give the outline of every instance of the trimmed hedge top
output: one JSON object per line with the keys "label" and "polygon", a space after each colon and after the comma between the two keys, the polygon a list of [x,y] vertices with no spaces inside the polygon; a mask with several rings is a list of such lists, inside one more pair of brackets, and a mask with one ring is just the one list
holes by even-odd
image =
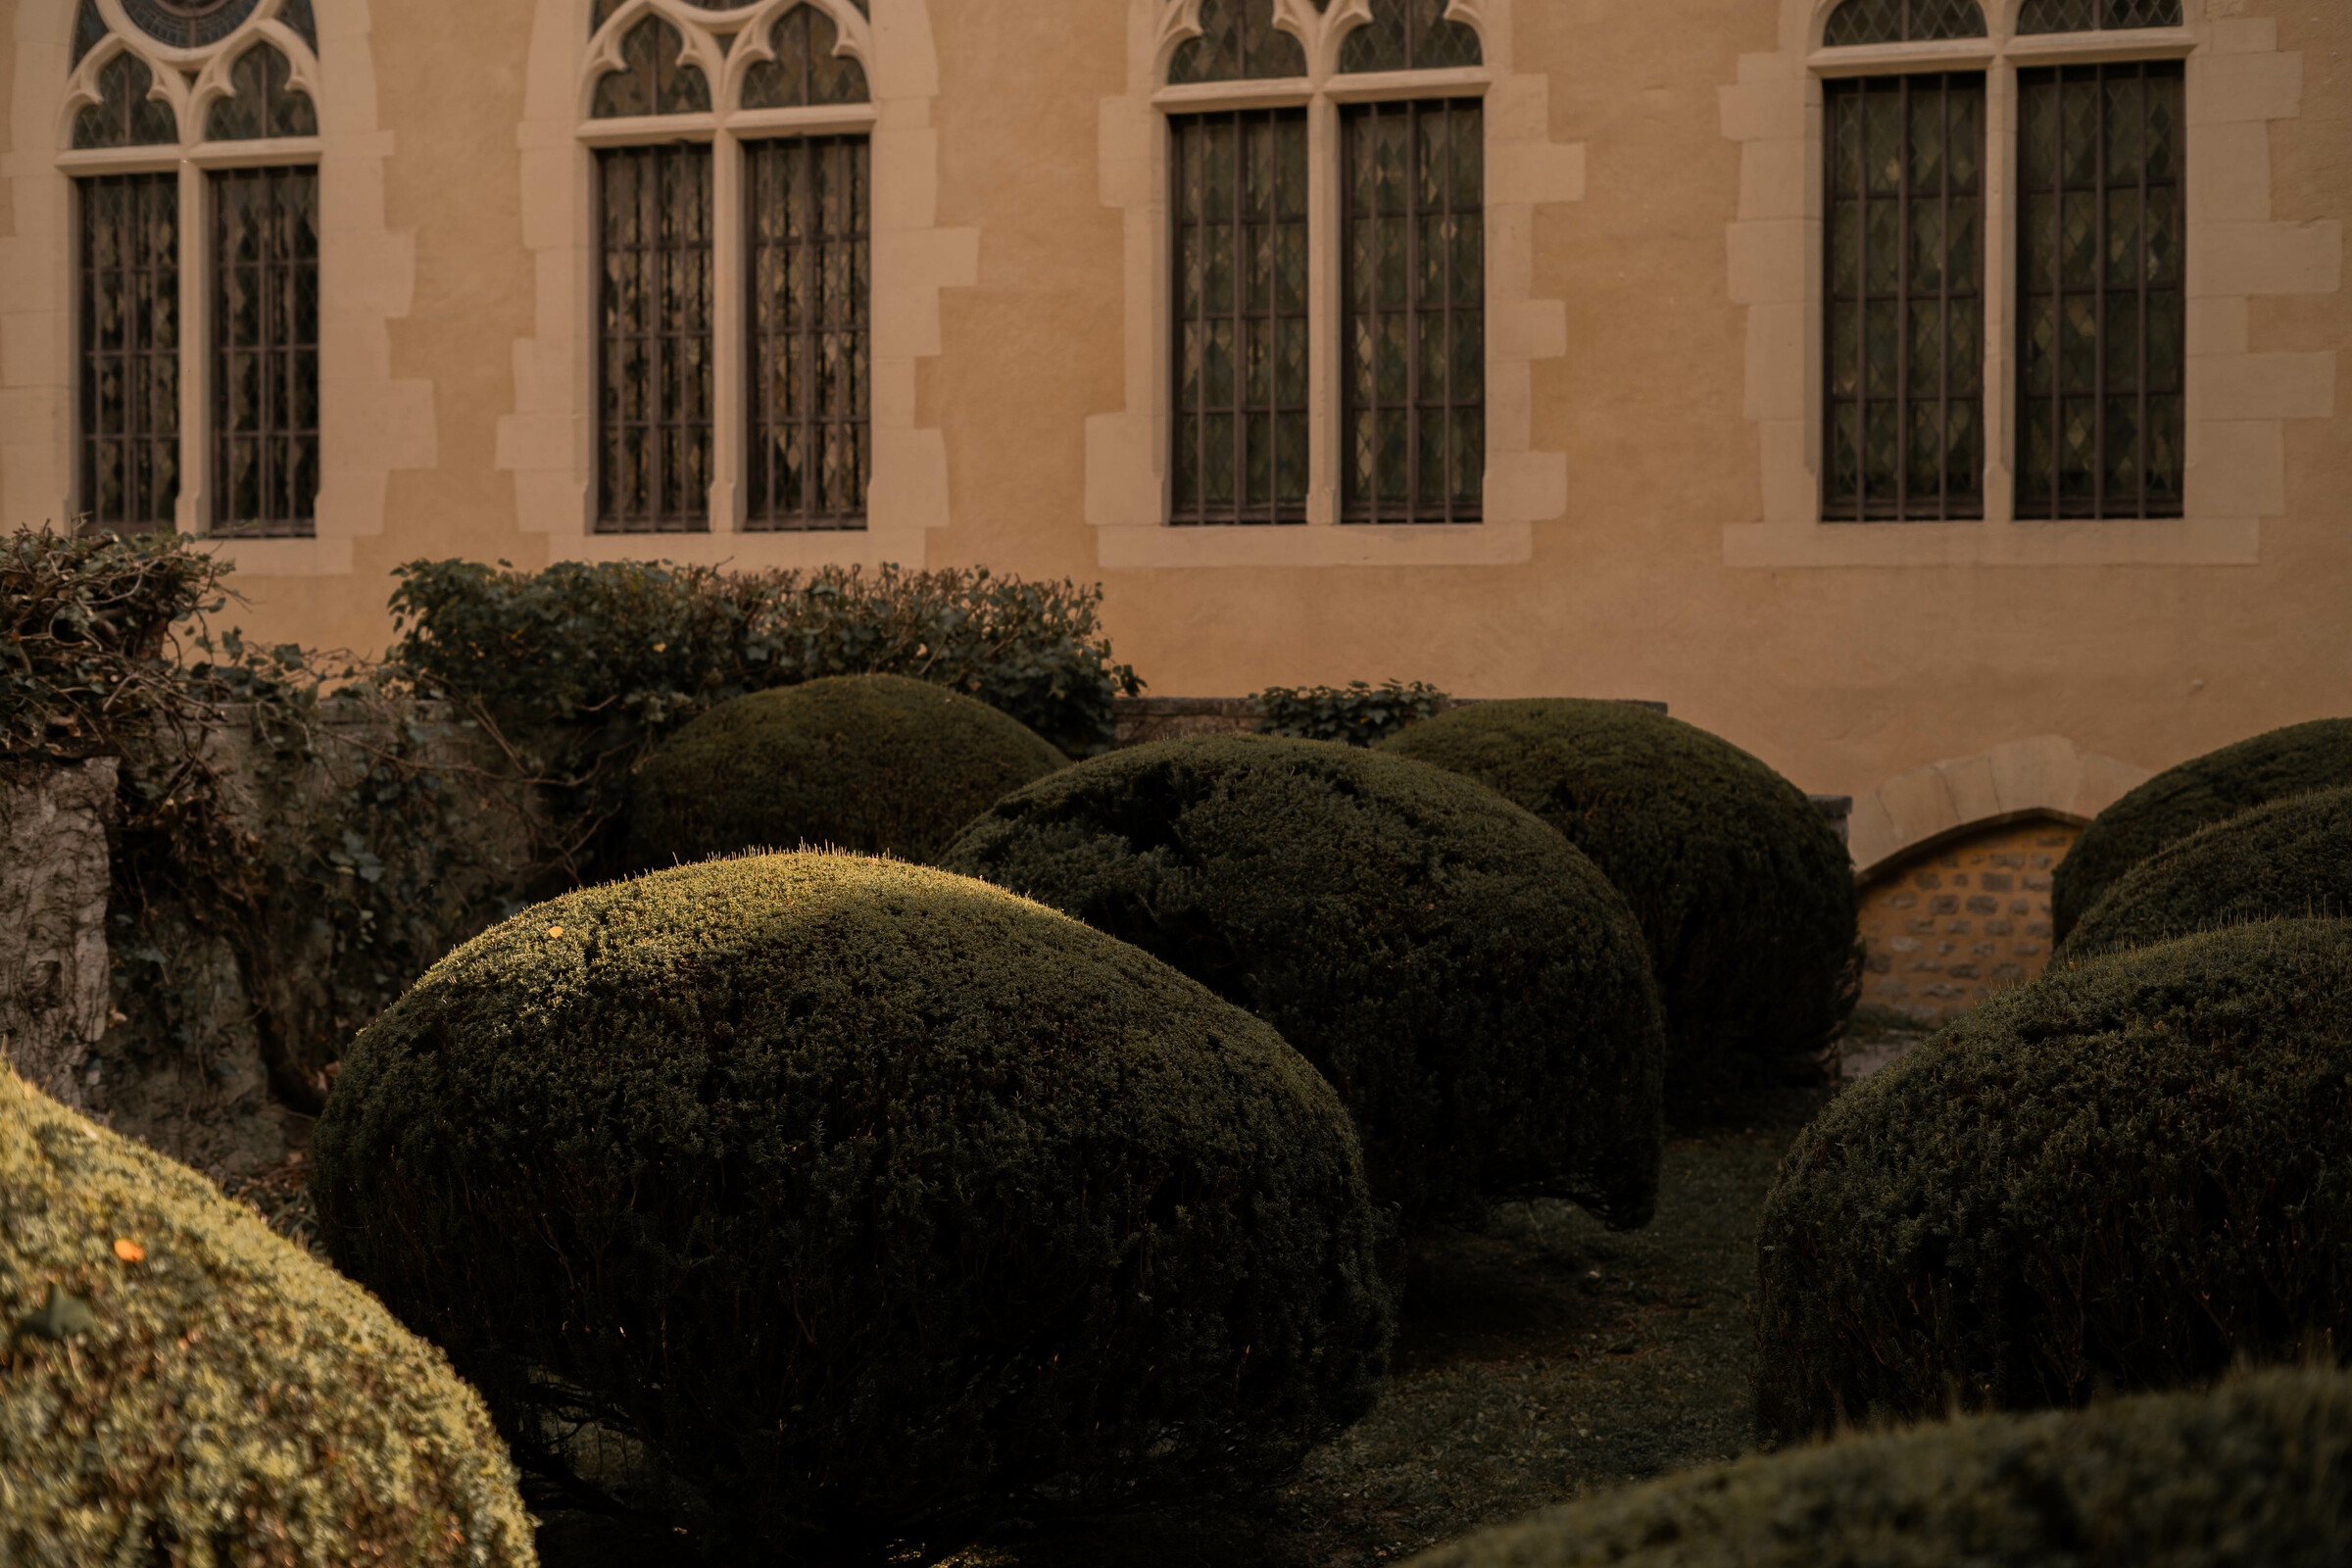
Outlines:
{"label": "trimmed hedge top", "polygon": [[2252,1375],[2205,1392],[2121,1398],[2084,1411],[1969,1418],[1707,1467],[1555,1509],[1415,1556],[1406,1568],[1807,1568],[1828,1564],[1908,1568],[2334,1568],[2352,1558],[2352,1377],[2320,1370]]}
{"label": "trimmed hedge top", "polygon": [[2054,953],[2054,961],[2067,962],[2105,951],[2147,946],[2179,936],[2262,919],[2301,916],[2341,917],[2352,912],[2352,789],[2335,789],[2271,803],[2203,829],[2157,852],[2113,883]]}
{"label": "trimmed hedge top", "polygon": [[2055,933],[2062,941],[2114,882],[2149,856],[2200,829],[2275,800],[2324,789],[2352,786],[2352,718],[2329,718],[2282,727],[2198,757],[2155,775],[2109,806],[2086,828],[2053,872],[2052,906]]}
{"label": "trimmed hedge top", "polygon": [[726,854],[821,846],[928,862],[976,814],[1010,790],[1067,765],[1067,759],[1015,719],[944,687],[892,674],[831,677],[735,699],[696,718],[637,766],[629,801],[630,859],[640,869],[658,869]]}
{"label": "trimmed hedge top", "polygon": [[1320,742],[1230,736],[1167,740],[1081,763],[1006,797],[965,829],[941,863],[1032,896],[1157,956],[1271,1023],[1330,1079],[1355,1118],[1376,1199],[1404,1204],[1410,1218],[1479,1197],[1544,1194],[1575,1199],[1620,1228],[1646,1224],[1654,1206],[1660,1133],[1657,1102],[1662,1037],[1641,937],[1622,900],[1587,860],[1540,821],[1470,780],[1406,760]]}
{"label": "trimmed hedge top", "polygon": [[2239,927],[2103,957],[1995,997],[1829,1104],[1786,1155],[1759,1227],[1758,1420],[1763,1433],[1792,1438],[1877,1414],[1915,1420],[1946,1409],[2078,1404],[2104,1388],[2158,1389],[2197,1383],[2245,1358],[2295,1360],[2308,1334],[2341,1333],[2352,1320],[2352,921],[2299,920]]}
{"label": "trimmed hedge top", "polygon": [[524,912],[446,958],[353,1044],[313,1144],[320,1228],[338,1263],[441,1343],[483,1390],[527,1469],[608,1486],[540,1423],[564,1415],[644,1444],[667,1499],[715,1555],[898,1532],[1264,1480],[1371,1402],[1391,1324],[1356,1145],[1332,1090],[1268,1027],[1143,954],[999,889],[894,861],[800,854],[715,860],[578,892]]}
{"label": "trimmed hedge top", "polygon": [[65,1108],[0,1066],[0,1312],[12,1332],[0,1369],[0,1562],[162,1568],[181,1560],[330,1566],[368,1561],[474,1568],[534,1563],[532,1533],[511,1463],[476,1394],[459,1382],[440,1352],[404,1330],[372,1297],[277,1237],[199,1175]]}
{"label": "trimmed hedge top", "polygon": [[1672,1045],[1665,1091],[1668,1106],[1693,1106],[1734,1088],[1820,1079],[1827,1050],[1842,1031],[1857,993],[1856,901],[1850,856],[1806,794],[1749,754],[1695,726],[1633,705],[1584,699],[1488,701],[1426,720],[1382,743],[1383,751],[1448,768],[1484,783],[1559,829],[1622,891],[1641,923],[1664,1006]]}

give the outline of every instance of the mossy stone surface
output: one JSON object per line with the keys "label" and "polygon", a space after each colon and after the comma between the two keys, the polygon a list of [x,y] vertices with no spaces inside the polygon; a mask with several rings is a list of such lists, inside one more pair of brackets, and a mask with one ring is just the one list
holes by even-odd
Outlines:
{"label": "mossy stone surface", "polygon": [[170,1568],[249,1563],[322,1568],[380,1561],[410,1568],[526,1568],[537,1560],[514,1467],[478,1396],[456,1378],[442,1353],[405,1330],[373,1297],[279,1238],[201,1176],[57,1104],[0,1066],[0,1562],[31,1568]]}
{"label": "mossy stone surface", "polygon": [[1369,1402],[1384,1366],[1391,1318],[1356,1145],[1335,1095],[1270,1028],[1146,955],[1039,906],[966,879],[884,859],[794,854],[712,860],[580,892],[529,910],[454,953],[354,1042],[313,1144],[321,1232],[336,1261],[442,1345],[484,1391],[529,1471],[562,1474],[570,1460],[538,1423],[559,1406],[588,1410],[703,1500],[680,1513],[715,1551],[869,1547],[902,1532],[1216,1489],[1276,1474]]}
{"label": "mossy stone surface", "polygon": [[630,786],[628,815],[630,864],[648,870],[749,851],[832,848],[928,862],[965,822],[1004,793],[1067,765],[1064,755],[1009,715],[946,687],[896,675],[833,676],[740,697],[698,716],[639,764]]}
{"label": "mossy stone surface", "polygon": [[2340,1356],[2352,1315],[2352,922],[2297,919],[2244,926],[2108,956],[1995,997],[1839,1097],[1802,1133],[1785,1159],[1759,1228],[1757,1418],[1764,1434],[1788,1439],[1828,1431],[1843,1419],[1917,1419],[1945,1410],[2080,1404],[2103,1390],[2153,1390],[2196,1384],[2238,1360],[2295,1361],[2311,1337],[2332,1334]]}
{"label": "mossy stone surface", "polygon": [[2200,830],[2155,853],[2113,883],[2056,950],[2052,961],[2063,964],[2104,952],[2150,945],[2198,932],[2278,917],[2343,917],[2352,913],[2352,787],[2275,801]]}
{"label": "mossy stone surface", "polygon": [[2122,1397],[2086,1410],[1971,1418],[1898,1431],[1851,1435],[1832,1443],[1697,1470],[1549,1510],[1412,1557],[1407,1568],[1809,1568],[1828,1563],[1909,1568],[2332,1568],[2352,1559],[2352,1377],[2329,1371],[2277,1371],[2230,1381],[2209,1391]]}
{"label": "mossy stone surface", "polygon": [[1670,1111],[1691,1109],[1745,1088],[1818,1082],[1858,994],[1857,907],[1851,861],[1837,834],[1803,792],[1753,756],[1695,726],[1630,704],[1571,699],[1482,701],[1410,727],[1381,744],[1384,751],[1450,769],[1482,782],[1557,828],[1623,893],[1642,928],[1672,1042],[1664,1094]]}
{"label": "mossy stone surface", "polygon": [[2063,941],[2114,882],[2156,852],[2206,827],[2272,801],[2321,790],[2352,786],[2352,718],[2327,718],[2281,727],[2190,760],[2150,778],[2107,807],[2085,829],[2053,872],[2052,908],[2056,936]]}
{"label": "mossy stone surface", "polygon": [[1657,1096],[1663,1038],[1641,934],[1623,901],[1585,858],[1540,820],[1472,781],[1408,760],[1323,742],[1256,737],[1196,737],[1141,746],[1084,762],[1006,797],[965,829],[941,863],[1031,896],[1155,955],[1269,1022],[1331,1081],[1356,1121],[1376,1198],[1416,1217],[1495,1196],[1570,1197],[1621,1228],[1646,1224],[1654,1205],[1661,1135]]}

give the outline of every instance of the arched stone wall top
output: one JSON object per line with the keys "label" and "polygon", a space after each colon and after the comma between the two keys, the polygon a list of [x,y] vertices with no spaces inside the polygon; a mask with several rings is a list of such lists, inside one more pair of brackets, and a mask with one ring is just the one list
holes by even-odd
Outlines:
{"label": "arched stone wall top", "polygon": [[1850,822],[1850,846],[1858,876],[1867,881],[1893,863],[1957,833],[2044,814],[2077,823],[2086,822],[2108,805],[2152,775],[2152,770],[2081,749],[2065,736],[2043,735],[2006,743],[1973,755],[1933,762],[1897,774],[1855,801]]}

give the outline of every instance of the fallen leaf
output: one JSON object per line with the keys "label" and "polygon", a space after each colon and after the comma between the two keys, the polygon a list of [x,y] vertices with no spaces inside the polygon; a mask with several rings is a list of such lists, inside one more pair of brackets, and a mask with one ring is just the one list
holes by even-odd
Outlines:
{"label": "fallen leaf", "polygon": [[146,1255],[143,1247],[137,1243],[128,1239],[117,1239],[113,1245],[114,1253],[124,1263],[136,1263],[144,1260]]}
{"label": "fallen leaf", "polygon": [[564,933],[564,927],[560,925],[553,925],[548,928],[547,935],[552,938],[556,938],[561,937]]}

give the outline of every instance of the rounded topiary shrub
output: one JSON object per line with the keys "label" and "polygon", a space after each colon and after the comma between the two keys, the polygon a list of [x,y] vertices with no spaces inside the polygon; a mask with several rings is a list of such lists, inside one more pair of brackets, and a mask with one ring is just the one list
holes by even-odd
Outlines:
{"label": "rounded topiary shrub", "polygon": [[1408,1220],[1484,1196],[1544,1195],[1577,1199],[1613,1226],[1641,1226],[1652,1215],[1660,1154],[1658,1092],[1662,1038],[1642,941],[1623,901],[1588,861],[1540,821],[1473,782],[1416,762],[1327,743],[1258,737],[1198,737],[1147,745],[1090,760],[1006,797],[968,826],[941,863],[1035,898],[1152,953],[1271,1023],[1330,1080],[1355,1120],[1376,1199],[1404,1205]]}
{"label": "rounded topiary shrub", "polygon": [[2352,915],[2352,789],[2337,789],[2276,801],[2203,829],[2155,853],[2113,883],[2052,955],[2061,963],[2108,951],[2146,946],[2183,935],[2270,918]]}
{"label": "rounded topiary shrub", "polygon": [[2155,775],[2110,805],[2091,822],[2053,870],[2052,910],[2056,935],[2063,940],[2115,881],[2157,851],[2204,827],[2277,799],[2352,784],[2352,718],[2316,720],[2277,729],[2191,760]]}
{"label": "rounded topiary shrub", "polygon": [[1630,704],[1563,698],[1480,702],[1408,728],[1382,744],[1384,750],[1474,777],[1550,823],[1594,861],[1626,898],[1642,926],[1665,1010],[1671,1044],[1665,1091],[1669,1107],[1692,1108],[1735,1089],[1819,1081],[1857,996],[1858,955],[1853,868],[1844,845],[1804,793],[1751,755],[1694,726]]}
{"label": "rounded topiary shrub", "polygon": [[1765,1434],[1790,1438],[1880,1415],[1911,1420],[1946,1409],[2078,1404],[2101,1389],[2161,1389],[2207,1379],[2238,1358],[2294,1359],[2314,1334],[2343,1336],[2352,1319],[2352,922],[2284,921],[2222,931],[2104,957],[1995,997],[1842,1096],[1802,1132],[1783,1162],[1759,1227],[1758,1423]]}
{"label": "rounded topiary shrub", "polygon": [[896,675],[834,676],[737,698],[695,718],[637,765],[628,795],[629,862],[642,870],[747,851],[828,847],[928,862],[975,813],[1008,791],[1067,765],[1064,756],[1011,716],[945,687]]}
{"label": "rounded topiary shrub", "polygon": [[455,952],[357,1038],[312,1144],[321,1231],[336,1261],[442,1346],[485,1394],[527,1471],[606,1484],[558,1434],[573,1418],[601,1428],[660,1484],[638,1487],[722,1553],[876,1537],[1011,1510],[1028,1514],[1265,1478],[1370,1403],[1391,1324],[1359,1157],[1338,1099],[1271,1029],[1143,954],[1002,890],[891,860],[801,854],[714,860],[577,893],[532,908]]}
{"label": "rounded topiary shrub", "polygon": [[374,1298],[278,1237],[201,1176],[57,1104],[0,1065],[0,1312],[7,1324],[0,1363],[0,1563],[175,1568],[181,1563],[527,1565],[536,1559],[514,1467],[477,1395],[459,1381],[442,1354],[402,1328]]}
{"label": "rounded topiary shrub", "polygon": [[1410,1568],[1812,1568],[1821,1564],[1867,1564],[1874,1568],[2334,1568],[2352,1558],[2352,1377],[2330,1371],[2276,1371],[2229,1381],[2209,1391],[2122,1397],[2084,1410],[1973,1417],[1705,1467],[1544,1512],[1410,1558]]}

